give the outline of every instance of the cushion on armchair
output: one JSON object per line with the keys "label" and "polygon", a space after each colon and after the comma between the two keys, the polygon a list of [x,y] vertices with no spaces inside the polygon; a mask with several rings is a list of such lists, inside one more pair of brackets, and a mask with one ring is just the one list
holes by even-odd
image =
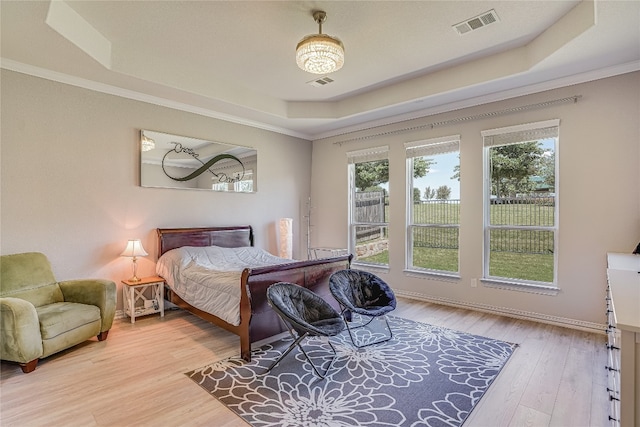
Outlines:
{"label": "cushion on armchair", "polygon": [[99,307],[92,305],[64,302],[46,305],[36,308],[39,320],[43,352],[42,357],[46,357],[62,349],[70,347],[89,338],[100,334],[101,320]]}
{"label": "cushion on armchair", "polygon": [[31,372],[36,366],[38,360],[80,343],[94,336],[101,340],[105,339],[115,317],[116,287],[115,282],[108,280],[73,280],[58,282],[54,278],[49,261],[43,253],[24,253],[23,254],[5,255],[0,257],[0,314],[1,318],[0,335],[0,355],[2,359],[17,362],[21,365],[24,372]]}
{"label": "cushion on armchair", "polygon": [[21,254],[7,255],[2,256],[1,272],[2,282],[0,290],[0,296],[4,297],[8,296],[23,299],[29,301],[36,307],[57,302],[62,302],[64,299],[62,292],[54,276],[49,262],[45,255],[41,253],[25,253]]}

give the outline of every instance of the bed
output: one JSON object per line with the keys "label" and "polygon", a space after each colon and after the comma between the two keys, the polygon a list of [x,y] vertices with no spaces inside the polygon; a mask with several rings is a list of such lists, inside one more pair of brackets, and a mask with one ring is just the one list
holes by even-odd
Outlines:
{"label": "bed", "polygon": [[[251,344],[286,331],[275,312],[269,307],[266,298],[266,289],[272,284],[280,281],[295,283],[311,290],[322,297],[338,310],[338,304],[330,294],[328,285],[329,277],[336,271],[349,268],[352,256],[346,255],[315,260],[293,261],[274,265],[243,269],[239,275],[239,324],[234,324],[187,302],[171,287],[167,287],[165,297],[168,301],[203,319],[234,333],[240,337],[240,355],[246,361],[251,361]],[[227,248],[241,248],[254,246],[253,232],[251,226],[234,226],[228,227],[178,228],[157,228],[158,240],[158,258],[174,249],[202,248],[212,246]]]}

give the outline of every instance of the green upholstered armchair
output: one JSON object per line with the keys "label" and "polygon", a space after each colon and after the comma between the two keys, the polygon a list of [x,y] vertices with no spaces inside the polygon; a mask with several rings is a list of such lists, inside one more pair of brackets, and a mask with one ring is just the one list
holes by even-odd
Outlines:
{"label": "green upholstered armchair", "polygon": [[116,297],[116,286],[113,281],[96,279],[74,280],[56,282],[50,264],[45,254],[33,252],[0,256],[0,359],[9,361],[18,362],[25,373],[35,370],[38,360],[78,344],[96,335],[99,341],[106,339],[115,315]]}

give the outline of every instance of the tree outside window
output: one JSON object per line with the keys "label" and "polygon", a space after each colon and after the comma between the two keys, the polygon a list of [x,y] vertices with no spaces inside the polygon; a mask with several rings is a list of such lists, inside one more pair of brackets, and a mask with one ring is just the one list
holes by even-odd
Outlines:
{"label": "tree outside window", "polygon": [[355,256],[352,262],[387,267],[389,258],[388,225],[389,218],[388,211],[389,195],[388,190],[389,172],[388,147],[381,147],[348,153],[349,173],[349,252]]}
{"label": "tree outside window", "polygon": [[557,192],[555,187],[556,165],[556,150],[558,139],[558,120],[483,132],[485,146],[486,170],[488,185],[485,200],[485,248],[484,277],[488,279],[535,285],[549,285],[555,283],[556,274]]}

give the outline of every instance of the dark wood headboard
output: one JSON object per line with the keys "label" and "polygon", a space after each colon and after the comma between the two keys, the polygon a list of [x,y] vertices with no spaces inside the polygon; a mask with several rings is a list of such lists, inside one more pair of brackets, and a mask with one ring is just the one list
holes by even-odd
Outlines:
{"label": "dark wood headboard", "polygon": [[158,257],[170,250],[184,246],[192,246],[201,247],[206,246],[239,247],[254,246],[252,226],[231,226],[229,227],[178,228],[157,229],[158,237]]}

